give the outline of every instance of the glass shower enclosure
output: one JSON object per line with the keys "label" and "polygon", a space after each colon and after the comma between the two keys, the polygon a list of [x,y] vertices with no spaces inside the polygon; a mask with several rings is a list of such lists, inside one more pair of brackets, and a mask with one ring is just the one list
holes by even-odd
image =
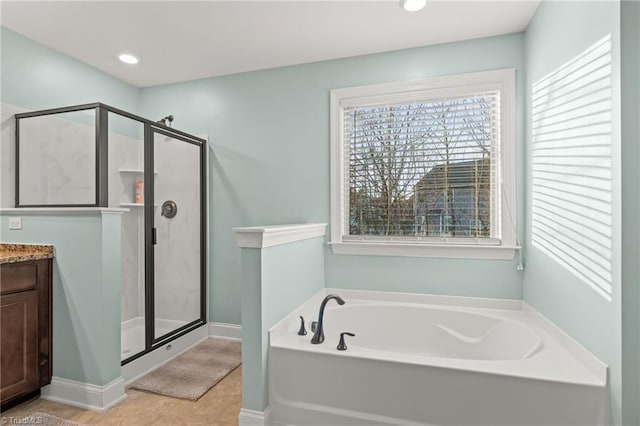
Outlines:
{"label": "glass shower enclosure", "polygon": [[16,207],[103,207],[124,209],[121,229],[122,281],[121,304],[121,357],[123,365],[206,323],[206,140],[102,103],[96,103],[16,114]]}

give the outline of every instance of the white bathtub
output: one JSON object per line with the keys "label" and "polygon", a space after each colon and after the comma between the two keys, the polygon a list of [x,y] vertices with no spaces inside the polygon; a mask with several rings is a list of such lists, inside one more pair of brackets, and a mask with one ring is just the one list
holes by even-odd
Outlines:
{"label": "white bathtub", "polygon": [[[269,365],[269,398],[272,422],[276,424],[299,425],[366,425],[387,424],[410,425],[581,425],[607,425],[608,394],[606,384],[606,366],[531,308],[519,301],[338,290],[325,290],[301,306],[270,330]],[[319,345],[310,344],[311,332],[306,336],[297,336],[300,314],[309,322],[317,318],[320,303],[327,293],[339,294],[347,303],[341,307],[331,300],[325,312],[325,342]],[[348,350],[336,350],[340,332],[344,331],[356,333],[356,337],[347,338]]]}

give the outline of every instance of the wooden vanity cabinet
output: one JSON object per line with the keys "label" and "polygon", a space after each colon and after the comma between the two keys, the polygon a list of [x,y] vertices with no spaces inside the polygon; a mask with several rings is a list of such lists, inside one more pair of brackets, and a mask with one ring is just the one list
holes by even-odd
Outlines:
{"label": "wooden vanity cabinet", "polygon": [[0,408],[4,410],[39,393],[41,387],[51,382],[52,372],[52,317],[52,259],[44,259],[0,264]]}

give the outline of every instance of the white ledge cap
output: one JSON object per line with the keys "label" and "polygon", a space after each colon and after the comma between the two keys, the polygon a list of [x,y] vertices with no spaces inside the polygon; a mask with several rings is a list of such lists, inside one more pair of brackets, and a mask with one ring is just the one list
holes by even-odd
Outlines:
{"label": "white ledge cap", "polygon": [[247,227],[233,228],[238,244],[242,248],[264,248],[322,236],[326,235],[326,223],[310,223],[306,224],[299,224]]}
{"label": "white ledge cap", "polygon": [[19,216],[20,215],[55,215],[84,214],[122,214],[130,210],[127,208],[116,208],[94,207],[25,207],[21,208],[4,208],[0,209],[0,216],[11,215]]}

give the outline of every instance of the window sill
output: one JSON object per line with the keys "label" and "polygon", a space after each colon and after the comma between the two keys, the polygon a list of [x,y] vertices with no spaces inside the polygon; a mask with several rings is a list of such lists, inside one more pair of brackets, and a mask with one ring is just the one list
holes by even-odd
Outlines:
{"label": "window sill", "polygon": [[334,254],[359,255],[388,256],[413,257],[448,258],[486,259],[497,260],[508,260],[513,259],[516,251],[520,248],[516,246],[478,245],[426,244],[377,243],[349,242],[342,242],[338,243],[329,243]]}

